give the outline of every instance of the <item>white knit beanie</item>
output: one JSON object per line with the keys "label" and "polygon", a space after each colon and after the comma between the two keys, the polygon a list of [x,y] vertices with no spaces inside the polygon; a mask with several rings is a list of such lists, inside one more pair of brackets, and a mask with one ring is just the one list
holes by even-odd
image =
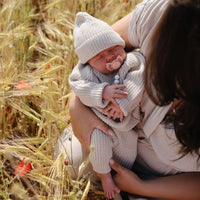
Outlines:
{"label": "white knit beanie", "polygon": [[74,30],[73,34],[74,36],[74,43],[75,51],[78,56],[81,63],[84,64],[89,60],[102,51],[113,46],[118,45],[125,47],[125,43],[123,39],[106,23],[98,19],[93,17],[87,13],[85,12],[78,12],[76,16]]}

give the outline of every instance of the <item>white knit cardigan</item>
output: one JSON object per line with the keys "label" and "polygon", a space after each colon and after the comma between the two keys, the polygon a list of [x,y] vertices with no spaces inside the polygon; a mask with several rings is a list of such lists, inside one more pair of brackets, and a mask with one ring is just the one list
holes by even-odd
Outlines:
{"label": "white knit cardigan", "polygon": [[108,119],[106,115],[102,114],[102,110],[108,105],[108,101],[104,101],[102,98],[102,92],[105,86],[109,84],[112,85],[114,81],[114,77],[117,73],[109,74],[110,75],[100,73],[88,64],[84,65],[80,63],[77,64],[73,70],[69,78],[69,83],[75,93],[85,105],[91,107],[98,117],[110,126],[118,130],[123,131],[128,131],[132,129],[139,121],[140,117],[139,108],[139,103],[141,100],[144,87],[143,86],[143,80],[142,76],[144,68],[144,59],[143,55],[139,52],[134,51],[126,54],[127,56],[124,62],[119,71],[120,83],[126,85],[125,91],[128,92],[128,97],[124,99],[116,99],[120,107],[124,114],[124,118],[122,122],[117,122],[112,119]]}

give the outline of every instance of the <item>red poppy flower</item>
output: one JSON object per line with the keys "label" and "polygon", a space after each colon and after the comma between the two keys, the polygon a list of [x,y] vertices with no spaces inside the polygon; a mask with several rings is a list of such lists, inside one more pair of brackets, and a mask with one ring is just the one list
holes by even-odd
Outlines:
{"label": "red poppy flower", "polygon": [[50,67],[50,65],[48,65],[44,68],[49,69]]}
{"label": "red poppy flower", "polygon": [[21,175],[25,175],[31,171],[32,170],[32,166],[31,163],[29,163],[25,165],[25,161],[24,163],[25,158],[23,158],[23,159],[19,164],[17,168],[15,170],[14,174],[17,175],[17,174]]}
{"label": "red poppy flower", "polygon": [[16,88],[22,90],[23,89],[27,89],[31,87],[26,81],[22,80],[20,81],[19,81],[18,85],[15,86]]}

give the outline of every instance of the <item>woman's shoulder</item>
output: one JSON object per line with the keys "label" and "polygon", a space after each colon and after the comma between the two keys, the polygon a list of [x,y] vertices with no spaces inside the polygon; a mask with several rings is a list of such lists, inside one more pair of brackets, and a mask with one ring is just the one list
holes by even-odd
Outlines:
{"label": "woman's shoulder", "polygon": [[152,23],[157,21],[165,10],[167,5],[169,4],[170,0],[145,0],[138,4],[137,5],[134,9],[132,13],[131,21],[130,22],[130,26],[133,22],[133,24],[137,23],[143,23],[140,25],[144,25],[144,23]]}
{"label": "woman's shoulder", "polygon": [[144,0],[144,1],[136,6],[132,13],[132,16],[130,21],[128,35],[129,33],[129,42],[135,47],[137,47],[142,48],[144,44],[145,44],[149,37],[152,33],[156,24],[157,24],[159,20],[166,8],[169,2],[169,0]]}

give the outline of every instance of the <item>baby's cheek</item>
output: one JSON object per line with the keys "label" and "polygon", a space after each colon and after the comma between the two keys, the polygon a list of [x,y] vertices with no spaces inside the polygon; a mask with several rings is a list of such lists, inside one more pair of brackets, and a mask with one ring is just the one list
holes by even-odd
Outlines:
{"label": "baby's cheek", "polygon": [[124,49],[120,49],[118,53],[118,54],[122,56],[123,59],[127,58],[126,57],[126,51],[125,53]]}
{"label": "baby's cheek", "polygon": [[126,55],[125,51],[122,56],[123,58],[124,61],[126,57]]}

